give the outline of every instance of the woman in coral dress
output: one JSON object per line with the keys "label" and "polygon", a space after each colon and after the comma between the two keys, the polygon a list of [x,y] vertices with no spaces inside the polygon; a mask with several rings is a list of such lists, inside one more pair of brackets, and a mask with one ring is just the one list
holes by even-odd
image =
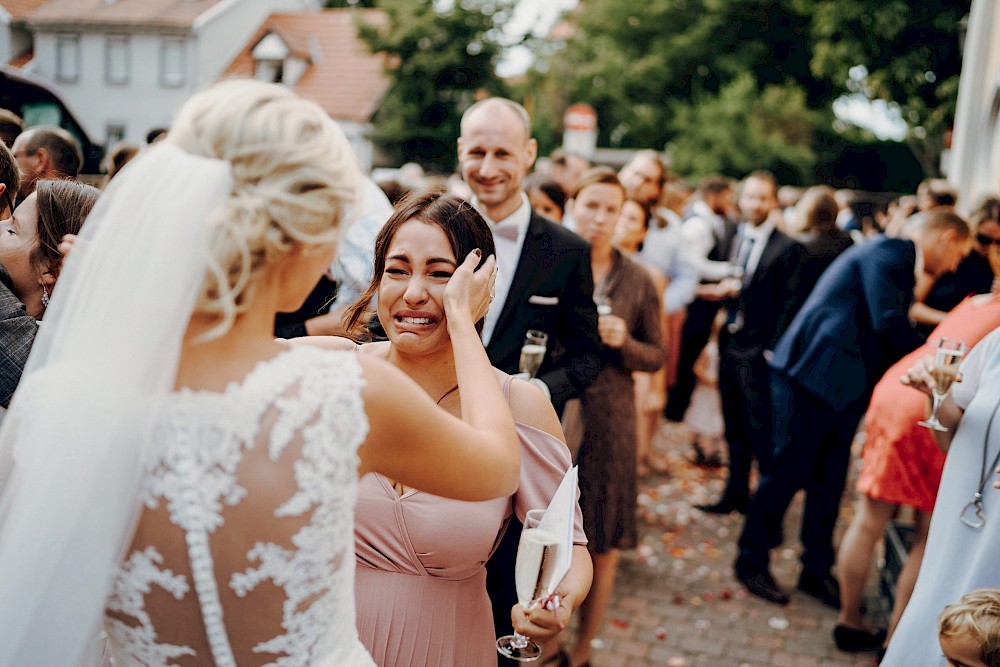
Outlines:
{"label": "woman in coral dress", "polygon": [[901,359],[888,370],[875,388],[866,418],[862,471],[856,487],[860,493],[857,510],[838,550],[837,566],[841,592],[841,609],[835,636],[838,646],[845,650],[873,648],[882,641],[881,633],[867,632],[861,610],[861,597],[875,545],[887,524],[901,505],[913,507],[916,518],[915,541],[899,578],[889,628],[891,634],[912,592],[921,561],[945,459],[930,430],[917,424],[926,416],[926,395],[902,384],[900,380],[918,359],[933,353],[940,337],[960,339],[970,348],[1000,324],[1000,292],[965,298],[933,332],[927,343]]}

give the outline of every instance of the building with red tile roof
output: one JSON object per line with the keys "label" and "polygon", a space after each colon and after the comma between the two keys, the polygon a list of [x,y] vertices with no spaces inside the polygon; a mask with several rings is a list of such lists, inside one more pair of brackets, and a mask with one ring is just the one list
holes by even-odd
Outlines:
{"label": "building with red tile roof", "polygon": [[383,71],[384,57],[372,53],[357,35],[357,21],[380,25],[387,20],[385,14],[376,10],[331,9],[316,13],[292,13],[271,15],[260,27],[225,70],[223,77],[251,77],[283,83],[305,98],[315,101],[341,125],[358,154],[362,168],[371,168],[372,150],[366,136],[370,130],[370,122],[389,86],[389,82]]}
{"label": "building with red tile roof", "polygon": [[270,15],[278,10],[319,16],[319,0],[0,0],[0,6],[13,17],[16,8],[21,23],[30,33],[30,61],[25,62],[24,51],[3,53],[2,30],[0,34],[0,62],[22,64],[24,70],[53,84],[91,138],[108,146],[123,139],[140,145],[151,128],[169,126],[175,112],[193,92],[220,78],[227,66]]}

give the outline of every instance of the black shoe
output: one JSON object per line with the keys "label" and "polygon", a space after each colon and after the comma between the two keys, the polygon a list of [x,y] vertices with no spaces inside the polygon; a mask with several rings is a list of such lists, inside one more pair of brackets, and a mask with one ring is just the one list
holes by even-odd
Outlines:
{"label": "black shoe", "polygon": [[845,652],[876,652],[881,650],[887,634],[885,629],[872,632],[861,629],[857,629],[838,624],[833,631],[833,639],[838,649]]}
{"label": "black shoe", "polygon": [[718,453],[714,453],[710,455],[706,454],[704,450],[696,438],[691,446],[694,452],[694,456],[692,463],[697,466],[705,468],[715,469],[723,467],[722,459]]}
{"label": "black shoe", "polygon": [[724,497],[714,504],[698,504],[694,505],[695,508],[704,512],[723,515],[729,514],[735,511],[746,515],[748,500],[736,501],[729,499]]}
{"label": "black shoe", "polygon": [[737,579],[744,585],[751,594],[776,604],[783,605],[787,605],[789,601],[790,597],[780,589],[771,575],[766,571],[753,573],[749,572],[741,572],[738,568],[735,574]]}
{"label": "black shoe", "polygon": [[829,574],[823,575],[816,575],[803,572],[799,580],[797,589],[815,598],[824,604],[834,609],[840,610],[840,598],[839,583],[834,577]]}

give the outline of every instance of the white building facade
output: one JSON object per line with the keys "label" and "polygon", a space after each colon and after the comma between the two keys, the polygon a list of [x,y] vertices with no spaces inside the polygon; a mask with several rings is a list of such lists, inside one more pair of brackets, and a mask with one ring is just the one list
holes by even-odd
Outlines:
{"label": "white building facade", "polygon": [[[100,9],[96,9],[94,20],[64,19],[39,11],[29,20],[34,38],[34,57],[25,69],[54,83],[87,132],[95,140],[109,146],[120,140],[142,145],[150,128],[169,126],[176,111],[191,94],[217,79],[251,34],[273,11],[314,11],[318,9],[316,0],[222,0],[214,3],[197,3],[210,6],[191,21],[182,22],[100,19]],[[117,0],[117,4],[144,3],[150,0]],[[114,5],[116,0],[100,0],[103,5]],[[191,0],[175,0],[179,5]]]}
{"label": "white building facade", "polygon": [[994,0],[973,0],[965,43],[953,142],[950,160],[949,179],[959,193],[959,205],[967,212],[981,195],[1000,193],[1000,4]]}

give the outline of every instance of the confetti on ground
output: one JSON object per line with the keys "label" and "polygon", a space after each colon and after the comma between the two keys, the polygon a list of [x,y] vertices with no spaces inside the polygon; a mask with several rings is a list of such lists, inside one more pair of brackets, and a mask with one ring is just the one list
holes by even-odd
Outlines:
{"label": "confetti on ground", "polygon": [[772,629],[779,630],[784,630],[789,628],[790,624],[789,619],[782,617],[772,617],[768,620],[768,624]]}

